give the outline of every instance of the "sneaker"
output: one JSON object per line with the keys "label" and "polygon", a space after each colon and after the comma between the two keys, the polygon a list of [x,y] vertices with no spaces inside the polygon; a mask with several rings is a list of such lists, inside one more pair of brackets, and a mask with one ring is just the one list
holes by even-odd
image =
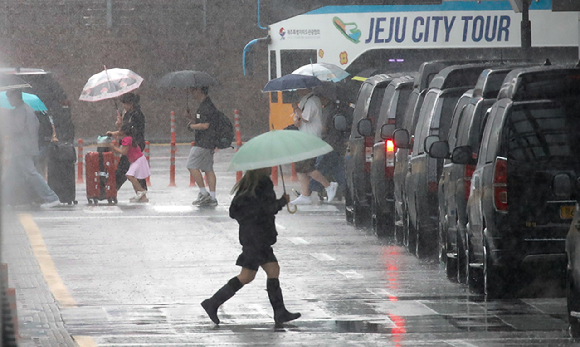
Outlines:
{"label": "sneaker", "polygon": [[42,208],[51,208],[60,205],[60,200],[54,200],[56,201],[48,202],[44,203],[39,206]]}
{"label": "sneaker", "polygon": [[334,198],[336,194],[338,186],[338,183],[336,182],[331,182],[329,187],[326,188],[327,198],[329,199],[326,201],[330,202],[333,201]]}
{"label": "sneaker", "polygon": [[140,202],[142,197],[145,196],[146,191],[140,191],[138,192],[137,192],[135,197],[131,198],[130,199],[129,201],[133,203]]}
{"label": "sneaker", "polygon": [[150,201],[149,200],[145,194],[143,194],[138,201],[138,202],[142,203],[146,203]]}
{"label": "sneaker", "polygon": [[217,199],[213,198],[210,195],[210,198],[203,201],[198,205],[201,206],[217,206],[218,204],[218,203]]}
{"label": "sneaker", "polygon": [[211,195],[210,194],[206,192],[205,194],[200,192],[196,200],[192,202],[192,205],[200,205],[206,201],[206,200],[211,199]]}
{"label": "sneaker", "polygon": [[312,204],[312,201],[310,197],[308,196],[300,195],[299,197],[290,202],[290,204],[295,205],[308,205]]}

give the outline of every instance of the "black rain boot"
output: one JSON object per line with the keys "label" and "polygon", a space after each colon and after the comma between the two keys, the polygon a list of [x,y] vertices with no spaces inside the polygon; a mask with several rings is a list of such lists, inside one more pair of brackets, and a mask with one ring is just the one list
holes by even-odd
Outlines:
{"label": "black rain boot", "polygon": [[221,288],[209,299],[204,300],[201,304],[212,321],[216,324],[220,323],[217,313],[218,308],[226,301],[232,297],[237,291],[243,287],[243,285],[236,276],[228,281],[228,283]]}
{"label": "black rain boot", "polygon": [[287,310],[284,305],[282,293],[279,282],[278,278],[267,278],[267,290],[269,298],[274,311],[274,318],[276,325],[278,325],[297,319],[302,315],[299,313],[292,313]]}

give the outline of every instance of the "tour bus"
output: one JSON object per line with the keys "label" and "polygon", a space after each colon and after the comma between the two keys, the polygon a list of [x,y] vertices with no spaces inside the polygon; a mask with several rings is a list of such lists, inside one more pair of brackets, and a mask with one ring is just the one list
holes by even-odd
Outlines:
{"label": "tour bus", "polygon": [[[578,12],[551,12],[552,0],[537,0],[532,2],[529,12],[531,24],[531,48],[523,55],[521,30],[522,14],[516,13],[508,1],[444,1],[438,5],[364,5],[326,6],[270,25],[268,43],[269,79],[283,76],[308,63],[326,62],[340,66],[356,77],[357,72],[371,68],[381,72],[416,71],[422,62],[437,59],[514,59],[523,58],[537,60],[549,58],[554,62],[575,60],[578,56],[579,30]],[[295,92],[270,92],[270,129],[282,129],[292,123],[291,115]]]}

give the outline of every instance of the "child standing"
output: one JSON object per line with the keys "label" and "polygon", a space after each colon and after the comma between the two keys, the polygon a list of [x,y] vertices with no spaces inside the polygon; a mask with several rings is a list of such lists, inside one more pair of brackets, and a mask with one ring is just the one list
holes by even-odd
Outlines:
{"label": "child standing", "polygon": [[147,202],[149,201],[146,195],[146,191],[144,187],[142,187],[139,181],[145,179],[150,176],[150,169],[147,161],[140,148],[134,140],[132,134],[132,126],[129,124],[124,124],[117,134],[122,138],[121,147],[119,147],[112,145],[110,149],[127,157],[130,163],[130,166],[126,174],[127,179],[131,182],[136,193],[136,196],[130,199],[130,202]]}
{"label": "child standing", "polygon": [[280,270],[278,263],[271,246],[276,243],[277,235],[275,224],[275,215],[289,202],[289,196],[285,193],[280,199],[276,199],[273,184],[270,178],[271,168],[264,168],[247,171],[241,180],[233,187],[232,191],[235,195],[229,210],[230,217],[237,220],[239,224],[239,240],[242,246],[242,253],[235,264],[242,267],[241,272],[238,276],[232,278],[209,299],[204,300],[201,304],[213,322],[218,325],[220,321],[217,315],[217,309],[240,289],[254,279],[259,266],[267,273],[267,290],[270,302],[274,311],[274,320],[277,325],[300,318],[300,313],[291,313],[285,308],[278,278]]}

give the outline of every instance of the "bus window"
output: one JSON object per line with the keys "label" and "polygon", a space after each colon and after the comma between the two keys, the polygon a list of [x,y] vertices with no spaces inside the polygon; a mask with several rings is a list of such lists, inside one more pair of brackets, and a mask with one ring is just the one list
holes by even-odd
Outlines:
{"label": "bus window", "polygon": [[281,76],[285,75],[290,74],[295,70],[304,65],[317,62],[317,50],[312,50],[307,49],[303,50],[280,50]]}
{"label": "bus window", "polygon": [[275,50],[271,50],[270,53],[270,73],[269,78],[272,79],[276,78],[277,65],[276,62],[276,52]]}

